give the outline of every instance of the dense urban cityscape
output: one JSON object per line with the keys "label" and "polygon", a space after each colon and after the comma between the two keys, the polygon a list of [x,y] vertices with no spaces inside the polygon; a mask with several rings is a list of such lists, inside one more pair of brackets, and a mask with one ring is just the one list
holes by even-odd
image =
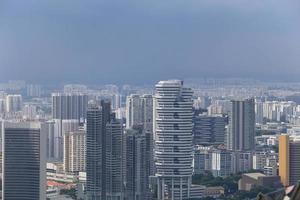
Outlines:
{"label": "dense urban cityscape", "polygon": [[300,200],[300,6],[300,0],[0,0],[0,200]]}
{"label": "dense urban cityscape", "polygon": [[177,200],[268,199],[268,193],[284,196],[289,195],[299,195],[300,165],[300,98],[299,83],[266,83],[252,80],[234,79],[201,79],[197,80],[166,80],[155,83],[151,86],[115,85],[89,86],[81,84],[69,84],[61,86],[46,86],[18,81],[11,81],[1,84],[0,107],[2,130],[1,138],[2,152],[2,199],[58,199],[117,200]]}

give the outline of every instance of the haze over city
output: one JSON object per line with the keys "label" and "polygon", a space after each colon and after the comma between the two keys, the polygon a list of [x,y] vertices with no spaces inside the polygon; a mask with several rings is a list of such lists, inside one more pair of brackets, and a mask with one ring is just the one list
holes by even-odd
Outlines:
{"label": "haze over city", "polygon": [[17,79],[44,84],[63,83],[67,82],[101,84],[107,83],[152,84],[161,79],[176,78],[182,79],[191,78],[230,78],[235,77],[256,79],[266,81],[297,81],[300,73],[300,28],[299,24],[300,16],[300,3],[296,0],[254,0],[250,1],[230,0],[168,0],[164,1],[106,0],[88,0],[84,1],[74,0],[47,0],[43,1],[29,0],[24,1],[12,0],[1,0],[0,5],[0,77],[2,82],[13,79]]}
{"label": "haze over city", "polygon": [[0,199],[7,200],[300,200],[300,0],[22,0],[0,0]]}

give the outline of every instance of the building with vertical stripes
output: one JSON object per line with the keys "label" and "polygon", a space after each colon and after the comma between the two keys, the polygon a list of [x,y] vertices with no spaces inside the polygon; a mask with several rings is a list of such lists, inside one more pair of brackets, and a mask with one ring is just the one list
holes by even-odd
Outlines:
{"label": "building with vertical stripes", "polygon": [[296,138],[292,138],[291,139],[289,135],[280,135],[279,138],[279,175],[281,179],[281,183],[285,186],[296,185],[300,179],[300,140]]}
{"label": "building with vertical stripes", "polygon": [[88,96],[84,94],[78,93],[53,93],[52,96],[52,118],[55,119],[76,119],[80,121],[84,121],[86,119],[86,115],[88,103]]}
{"label": "building with vertical stripes", "polygon": [[40,127],[41,129],[40,123],[30,122],[3,122],[2,125],[2,177],[2,199],[9,200],[35,200],[46,199],[46,139],[45,135],[41,134]]}
{"label": "building with vertical stripes", "polygon": [[124,179],[123,170],[123,124],[121,120],[117,119],[113,116],[109,123],[107,123],[106,128],[106,144],[105,142],[106,148],[106,199],[111,200],[123,200],[124,196],[124,190],[123,177]]}
{"label": "building with vertical stripes", "polygon": [[102,144],[102,111],[101,107],[93,103],[89,105],[87,112],[86,148],[86,190],[87,200],[100,200],[102,195],[102,183],[103,179],[102,174]]}
{"label": "building with vertical stripes", "polygon": [[64,133],[64,171],[74,173],[85,172],[86,168],[86,131],[84,130],[75,130],[77,131],[72,131]]}
{"label": "building with vertical stripes", "polygon": [[231,110],[229,114],[229,120],[228,131],[226,140],[227,144],[227,149],[235,151],[254,150],[255,146],[255,110],[254,99],[248,99],[244,100],[231,100]]}

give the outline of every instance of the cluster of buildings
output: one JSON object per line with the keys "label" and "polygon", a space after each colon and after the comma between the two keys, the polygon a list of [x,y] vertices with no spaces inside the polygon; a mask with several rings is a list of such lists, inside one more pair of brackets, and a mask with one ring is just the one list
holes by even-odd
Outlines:
{"label": "cluster of buildings", "polygon": [[[261,98],[223,97],[196,96],[193,89],[185,85],[179,80],[158,81],[153,92],[146,89],[133,89],[126,85],[119,94],[117,86],[109,85],[97,90],[81,85],[66,85],[62,92],[53,92],[50,97],[40,97],[44,93],[39,85],[28,85],[25,91],[28,95],[0,93],[0,108],[2,131],[1,143],[2,173],[2,199],[58,199],[60,189],[76,189],[78,199],[99,200],[179,200],[208,197],[217,198],[225,193],[224,188],[192,184],[193,176],[209,172],[216,177],[226,177],[236,174],[244,173],[239,183],[239,189],[249,191],[258,186],[269,186],[274,188],[295,185],[300,178],[300,164],[298,160],[300,153],[300,129],[297,124],[289,121],[291,117],[298,116],[299,106],[293,101],[266,101]],[[255,169],[256,173],[248,173]]]}
{"label": "cluster of buildings", "polygon": [[298,117],[300,113],[299,112],[300,107],[294,102],[292,101],[268,101],[262,102],[264,101],[257,100],[255,105],[256,113],[256,122],[259,123],[263,123],[263,119],[270,121],[285,122],[292,118],[296,117],[297,116]]}

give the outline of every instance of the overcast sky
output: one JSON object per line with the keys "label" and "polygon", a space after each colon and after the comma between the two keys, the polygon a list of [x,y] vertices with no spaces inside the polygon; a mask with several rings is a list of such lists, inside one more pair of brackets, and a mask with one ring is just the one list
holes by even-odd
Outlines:
{"label": "overcast sky", "polygon": [[22,79],[30,82],[45,83],[60,83],[65,82],[88,83],[120,83],[141,84],[154,82],[160,79],[177,78],[203,78],[207,77],[226,78],[236,77],[247,78],[253,78],[261,80],[300,81],[300,0],[295,0],[0,0],[0,82],[12,79]]}

